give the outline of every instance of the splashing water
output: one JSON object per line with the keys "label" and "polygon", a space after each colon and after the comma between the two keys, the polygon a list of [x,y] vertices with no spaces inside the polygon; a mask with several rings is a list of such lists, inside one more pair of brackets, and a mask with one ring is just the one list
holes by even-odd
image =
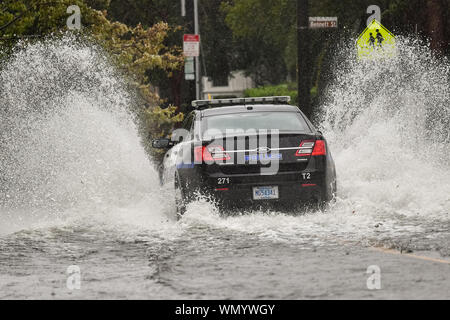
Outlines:
{"label": "splashing water", "polygon": [[[222,227],[226,226],[242,231],[256,232],[272,238],[293,239],[308,238],[312,233],[316,236],[342,235],[346,238],[361,239],[383,236],[423,232],[426,225],[435,221],[448,222],[450,218],[450,61],[433,56],[428,47],[408,38],[398,38],[399,54],[393,59],[370,61],[357,61],[353,45],[340,49],[339,56],[341,62],[336,64],[334,71],[335,78],[327,89],[326,99],[321,108],[319,126],[327,138],[337,166],[338,182],[338,199],[325,213],[308,213],[300,217],[281,216],[277,214],[261,214],[224,220],[209,219],[208,222]],[[193,219],[202,220],[205,213],[200,214],[192,212]]]}
{"label": "splashing water", "polygon": [[[298,298],[310,291],[320,297],[341,297],[345,291],[342,277],[347,275],[347,283],[354,283],[357,276],[349,270],[362,274],[372,258],[356,243],[400,246],[414,238],[414,249],[435,250],[450,256],[449,70],[450,62],[432,56],[428,48],[408,39],[398,39],[399,53],[397,58],[384,61],[358,62],[349,48],[340,49],[341,63],[334,68],[336,78],[330,85],[322,108],[320,126],[329,141],[338,172],[338,197],[326,212],[303,212],[294,217],[277,212],[256,212],[225,218],[218,215],[216,209],[203,199],[188,205],[186,216],[178,222],[168,218],[173,212],[172,194],[160,188],[156,172],[142,146],[131,108],[133,100],[121,78],[98,47],[66,37],[22,46],[0,66],[0,267],[0,298],[105,298],[105,292],[109,297],[124,298],[205,298]],[[74,264],[81,265],[83,274],[83,290],[73,293],[66,289],[66,268]],[[347,291],[358,297],[368,293],[356,284]],[[437,289],[448,292],[440,277],[435,279]],[[398,268],[397,262],[383,261],[387,269]],[[350,242],[354,254],[345,253],[343,248]],[[435,268],[422,277],[426,279],[438,273]]]}
{"label": "splashing water", "polygon": [[[41,222],[76,217],[78,223],[92,220],[113,222],[118,225],[131,223],[135,226],[160,229],[170,210],[163,196],[168,194],[160,190],[156,174],[142,147],[129,107],[133,102],[120,78],[97,47],[66,39],[50,40],[28,46],[16,52],[5,64],[0,74],[2,103],[1,114],[1,179],[0,212],[3,221],[11,221],[19,230],[27,227],[26,220]],[[428,48],[408,39],[399,39],[399,56],[385,61],[361,62],[356,60],[349,47],[339,50],[343,61],[335,67],[336,78],[328,88],[327,99],[322,108],[320,126],[328,138],[337,166],[339,189],[337,201],[325,212],[307,212],[298,217],[287,216],[276,212],[258,212],[240,217],[220,218],[210,204],[200,201],[191,205],[186,216],[178,225],[185,230],[198,225],[260,235],[268,239],[307,241],[313,236],[340,236],[364,239],[375,235],[381,230],[386,234],[421,232],[425,222],[435,219],[448,221],[450,202],[449,123],[449,62],[432,56]],[[3,222],[2,229],[15,230],[11,225]]]}
{"label": "splashing water", "polygon": [[[92,44],[75,41],[71,36],[58,40],[47,40],[20,48],[4,63],[0,73],[0,150],[0,214],[2,222],[0,228],[7,231],[24,228],[28,222],[36,223],[49,222],[87,215],[87,219],[94,219],[101,213],[110,216],[128,206],[136,207],[139,216],[154,217],[164,210],[158,197],[157,176],[141,145],[133,115],[130,111],[133,101],[120,77],[99,48]],[[127,220],[141,223],[139,217],[129,212]]]}
{"label": "splashing water", "polygon": [[335,82],[329,89],[330,94],[328,103],[324,105],[322,127],[334,149],[340,177],[341,197],[372,211],[380,211],[390,214],[417,215],[427,218],[435,217],[446,218],[450,208],[450,65],[448,61],[434,57],[427,48],[412,40],[402,38],[400,42],[398,58],[381,61],[360,62],[355,60],[345,61],[339,68]]}

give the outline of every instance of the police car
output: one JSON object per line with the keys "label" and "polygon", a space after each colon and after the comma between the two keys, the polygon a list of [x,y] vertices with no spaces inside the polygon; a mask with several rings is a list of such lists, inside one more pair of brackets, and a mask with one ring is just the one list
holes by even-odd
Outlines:
{"label": "police car", "polygon": [[173,187],[179,216],[184,213],[187,204],[202,196],[212,200],[221,208],[279,206],[295,207],[305,203],[315,203],[321,206],[332,200],[336,191],[336,170],[330,149],[325,138],[296,106],[289,105],[290,97],[260,97],[193,101],[194,110],[186,118],[181,129],[177,129],[170,139],[153,140],[153,147],[168,150],[160,167],[161,184]]}

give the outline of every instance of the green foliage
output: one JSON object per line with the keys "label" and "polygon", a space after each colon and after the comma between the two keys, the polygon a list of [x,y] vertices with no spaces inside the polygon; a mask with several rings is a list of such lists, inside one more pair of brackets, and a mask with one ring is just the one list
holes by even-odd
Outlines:
{"label": "green foliage", "polygon": [[225,21],[232,31],[235,39],[239,40],[242,45],[243,51],[239,57],[242,62],[241,66],[252,76],[257,84],[273,84],[285,81],[288,74],[295,77],[296,71],[296,61],[290,57],[296,57],[296,2],[289,0],[270,1],[264,0],[234,0],[234,1],[222,1],[222,9],[226,14]]}
{"label": "green foliage", "polygon": [[[244,45],[245,50],[242,54],[239,47],[234,51],[241,61],[243,69],[250,74],[258,85],[276,85],[257,88],[257,95],[270,95],[282,92],[281,88],[275,84],[287,81],[295,81],[297,73],[297,14],[296,1],[282,0],[228,0],[222,2],[222,9],[226,16],[225,21],[233,33],[234,39],[239,39]],[[309,2],[309,16],[338,16],[338,30],[309,30],[308,41],[309,51],[308,64],[310,68],[308,77],[313,108],[320,103],[328,82],[333,75],[332,68],[336,49],[339,43],[352,41],[364,28],[369,15],[365,11],[373,2],[369,0],[356,1],[352,0],[317,0]],[[393,31],[409,33],[413,33],[417,23],[419,30],[428,30],[429,21],[433,18],[427,10],[430,1],[416,0],[379,0],[376,4],[380,6],[383,24]],[[440,3],[448,22],[450,14],[450,5],[445,5],[446,0],[434,0],[431,2]],[[247,94],[255,95],[252,90]]]}
{"label": "green foliage", "polygon": [[177,113],[177,108],[173,106],[163,109],[159,107],[152,108],[146,110],[147,121],[149,122],[149,125],[152,129],[150,133],[152,137],[156,138],[169,136],[173,128],[173,123],[181,123],[184,119],[184,115],[181,113]]}
{"label": "green foliage", "polygon": [[102,13],[98,12],[100,23],[92,27],[94,37],[101,42],[108,51],[115,57],[118,64],[126,73],[130,75],[145,101],[147,106],[153,106],[161,103],[158,95],[154,92],[154,88],[149,82],[148,72],[155,69],[164,70],[168,77],[172,76],[173,72],[182,68],[184,64],[184,60],[180,47],[168,47],[164,42],[168,35],[172,30],[167,23],[160,22],[149,28],[144,28],[140,23],[135,27],[131,27],[119,22],[110,22]]}
{"label": "green foliage", "polygon": [[296,2],[288,0],[271,1],[251,0],[235,0],[233,5],[224,1],[223,5],[223,9],[227,14],[226,21],[233,31],[235,36],[247,38],[256,37],[266,43],[270,43],[280,47],[285,47],[287,43],[286,34],[296,29]]}
{"label": "green foliage", "polygon": [[[34,35],[43,36],[66,31],[67,6],[78,5],[81,10],[83,28],[81,33],[89,35],[105,47],[124,74],[128,75],[130,86],[142,98],[137,110],[147,110],[142,113],[151,134],[156,137],[165,134],[170,126],[176,126],[181,119],[172,105],[181,106],[192,99],[193,83],[184,82],[182,69],[184,63],[181,53],[181,34],[193,32],[192,1],[186,1],[187,17],[181,17],[180,1],[154,0],[0,0],[0,57],[8,53],[17,38]],[[226,78],[232,70],[245,70],[260,88],[248,91],[247,95],[291,95],[296,102],[296,86],[292,84],[274,85],[297,80],[297,0],[199,0],[199,8],[202,39],[202,73],[214,79]],[[349,41],[363,30],[368,16],[365,9],[372,4],[371,0],[315,0],[309,2],[309,16],[337,16],[339,20],[339,30],[310,30],[308,43],[310,48],[310,85],[313,104],[318,103],[332,74],[332,62],[335,56],[334,51],[342,40]],[[376,4],[380,6],[384,25],[394,32],[412,33],[416,28],[427,36],[439,34],[430,29],[430,21],[440,21],[446,38],[442,40],[450,51],[448,37],[450,30],[450,5],[448,0],[379,0]],[[434,11],[429,9],[431,3],[438,4]],[[170,106],[166,110],[158,106]]]}
{"label": "green foliage", "polygon": [[183,119],[183,114],[177,114],[177,108],[173,106],[163,110],[158,106],[163,103],[154,87],[149,81],[148,75],[155,69],[162,70],[170,78],[176,72],[183,68],[184,60],[180,47],[166,45],[166,39],[180,28],[175,26],[171,27],[165,22],[156,23],[149,27],[145,27],[138,23],[131,26],[108,19],[106,10],[102,11],[91,9],[91,5],[99,9],[109,9],[110,0],[11,0],[0,3],[0,38],[4,38],[0,43],[3,48],[12,47],[16,39],[32,35],[42,37],[51,34],[61,34],[67,31],[66,21],[69,16],[66,11],[70,5],[78,5],[81,11],[82,25],[81,33],[86,35],[101,44],[110,55],[114,61],[127,77],[131,90],[139,93],[141,105],[134,108],[141,112],[140,118],[144,118],[143,122],[151,136],[167,135],[168,131]]}
{"label": "green foliage", "polygon": [[[111,0],[108,9],[108,20],[120,22],[131,27],[135,27],[140,24],[145,28],[164,23],[170,26],[170,32],[168,32],[163,42],[167,48],[172,48],[177,46],[181,46],[183,34],[192,32],[185,21],[192,21],[192,17],[186,18],[181,17],[181,1],[153,0]],[[163,99],[163,105],[168,106],[172,104],[179,107],[179,111],[184,109],[185,104],[191,105],[185,101],[191,101],[194,97],[195,91],[186,84],[183,80],[183,68],[179,68],[168,72],[163,68],[156,67],[148,70],[147,75],[151,84],[158,87],[158,93]],[[188,7],[193,1],[186,1]]]}
{"label": "green foliage", "polygon": [[52,0],[10,0],[3,2],[0,6],[0,37],[7,37],[33,35],[44,35],[67,30],[66,21],[69,15],[66,11],[69,6],[76,5],[80,7],[82,18],[82,26],[88,26],[97,22],[95,10],[91,9],[84,0],[60,0],[56,1]]}
{"label": "green foliage", "polygon": [[278,85],[270,86],[265,86],[251,89],[247,89],[244,93],[245,97],[255,97],[278,96],[291,96],[291,105],[298,105],[298,92],[296,83],[286,83]]}
{"label": "green foliage", "polygon": [[203,56],[206,66],[206,75],[213,79],[223,80],[228,78],[231,72],[236,69],[241,69],[236,66],[235,56],[236,58],[236,50],[240,46],[233,38],[233,34],[231,30],[225,22],[226,15],[221,9],[222,0],[200,0],[199,4],[202,9],[200,12],[200,19],[202,30]]}
{"label": "green foliage", "polygon": [[171,106],[164,109],[158,106],[154,108],[146,109],[144,113],[145,124],[148,129],[149,127],[148,136],[149,138],[147,148],[149,152],[153,157],[155,159],[161,161],[165,151],[157,149],[150,148],[150,142],[154,139],[165,137],[169,137],[174,127],[177,123],[181,123],[184,119],[184,113],[177,113],[177,107]]}

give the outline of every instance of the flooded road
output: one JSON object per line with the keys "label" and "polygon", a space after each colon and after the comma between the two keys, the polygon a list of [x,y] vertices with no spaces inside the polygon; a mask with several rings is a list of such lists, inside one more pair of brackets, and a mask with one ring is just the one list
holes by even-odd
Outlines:
{"label": "flooded road", "polygon": [[[133,102],[119,77],[97,49],[64,39],[27,46],[7,61],[0,72],[2,105],[0,112],[1,179],[0,192],[0,299],[178,299],[339,299],[450,298],[450,146],[448,126],[450,117],[449,64],[427,55],[426,49],[404,39],[401,58],[387,63],[380,62],[376,67],[359,63],[350,57],[336,67],[338,76],[331,86],[318,123],[329,141],[338,172],[338,194],[335,202],[325,211],[298,212],[296,216],[275,212],[248,212],[234,217],[220,217],[214,207],[202,199],[191,204],[182,220],[176,221],[172,192],[160,188],[157,174],[142,145],[134,117],[127,107]],[[379,290],[370,290],[368,267],[378,266],[381,286]],[[80,289],[70,287],[72,276],[70,266],[78,268]]]}
{"label": "flooded road", "polygon": [[[233,218],[237,220],[256,219],[274,224],[265,231],[246,232],[212,226],[194,219],[171,226],[172,237],[168,238],[167,234],[151,235],[147,232],[124,235],[123,230],[100,230],[96,227],[66,227],[37,231],[25,231],[3,238],[0,242],[0,268],[2,272],[0,298],[5,299],[179,299],[361,299],[381,298],[386,299],[417,299],[450,298],[450,279],[449,234],[432,228],[449,230],[450,225],[426,226],[422,231],[395,238],[373,239],[362,237],[360,241],[331,236],[323,237],[299,232],[280,239],[274,227],[275,221],[283,218],[300,224],[302,218],[257,215],[252,217]],[[81,290],[69,290],[66,283],[69,276],[66,271],[69,265],[76,265],[81,269]],[[371,266],[380,266],[381,290],[368,290],[367,283],[370,276],[366,270]],[[397,248],[394,250],[374,249],[383,246]],[[423,234],[433,234],[434,239],[430,239]]]}

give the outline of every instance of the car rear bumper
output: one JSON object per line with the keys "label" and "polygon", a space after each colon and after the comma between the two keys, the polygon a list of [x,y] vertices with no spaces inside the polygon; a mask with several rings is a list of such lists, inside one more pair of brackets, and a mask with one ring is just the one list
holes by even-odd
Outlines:
{"label": "car rear bumper", "polygon": [[[244,207],[276,205],[285,206],[294,206],[304,202],[321,199],[322,195],[322,188],[320,185],[311,183],[306,184],[290,183],[266,184],[255,185],[254,184],[233,186],[221,188],[215,188],[209,191],[209,195],[220,204],[225,205],[228,207]],[[262,200],[254,200],[253,188],[258,186],[271,187],[278,187],[278,199]]]}
{"label": "car rear bumper", "polygon": [[[285,172],[274,175],[264,175],[258,174],[225,176],[222,174],[210,174],[204,173],[196,177],[202,177],[199,179],[190,179],[190,184],[188,190],[197,191],[220,204],[230,207],[247,207],[273,205],[294,206],[311,200],[315,201],[323,199],[324,188],[325,184],[325,172],[314,170],[309,171],[295,172]],[[278,198],[267,200],[254,200],[253,187],[278,187]]]}

